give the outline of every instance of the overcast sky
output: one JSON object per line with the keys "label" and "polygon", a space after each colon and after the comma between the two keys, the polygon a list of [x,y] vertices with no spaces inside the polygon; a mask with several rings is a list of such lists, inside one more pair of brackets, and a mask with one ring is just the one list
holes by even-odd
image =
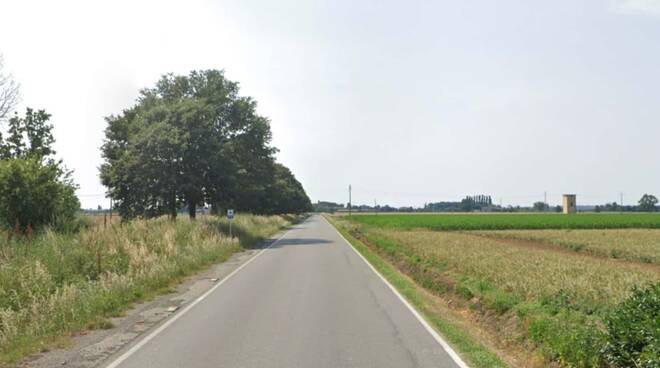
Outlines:
{"label": "overcast sky", "polygon": [[636,201],[645,191],[660,195],[660,0],[446,1],[259,1],[255,0],[209,1],[64,1],[0,0],[0,50],[8,69],[21,84],[23,105],[45,109],[52,114],[58,154],[75,173],[83,207],[108,206],[98,176],[105,117],[133,104],[140,88],[151,86],[163,72],[186,73],[193,69],[222,68],[230,79],[240,82],[243,94],[259,100],[259,113],[270,117],[279,161],[290,167],[313,200],[347,201],[347,185],[353,184],[353,203],[405,205],[421,205],[425,202],[458,199],[468,194],[487,194],[506,204],[530,205],[547,191],[550,203],[559,203],[561,192],[577,192],[579,204],[619,201],[619,192],[624,192],[624,203]]}

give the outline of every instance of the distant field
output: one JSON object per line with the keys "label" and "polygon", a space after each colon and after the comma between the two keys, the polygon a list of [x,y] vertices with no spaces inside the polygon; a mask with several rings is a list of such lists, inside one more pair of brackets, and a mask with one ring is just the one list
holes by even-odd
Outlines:
{"label": "distant field", "polygon": [[566,215],[560,214],[440,214],[418,215],[405,214],[387,215],[358,215],[346,218],[352,221],[367,225],[373,225],[384,228],[399,229],[408,229],[422,228],[434,230],[485,230],[530,229],[613,229],[636,228],[660,228],[660,214],[643,213],[625,214],[589,214]]}
{"label": "distant field", "polygon": [[521,240],[532,246],[537,245],[541,247],[547,245],[552,245],[575,252],[610,258],[660,265],[660,229],[608,229],[588,230],[554,229],[552,230],[509,230],[487,231],[476,231],[475,234],[483,236],[505,240]]}

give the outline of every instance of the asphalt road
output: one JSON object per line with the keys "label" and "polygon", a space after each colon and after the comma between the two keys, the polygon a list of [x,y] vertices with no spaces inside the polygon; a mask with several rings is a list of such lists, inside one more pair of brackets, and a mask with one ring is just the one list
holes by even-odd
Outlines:
{"label": "asphalt road", "polygon": [[156,367],[160,368],[179,367],[197,368],[222,367],[232,368],[295,367],[328,368],[351,367],[405,368],[410,367],[460,367],[400,299],[322,217],[314,216],[286,233],[276,244],[265,250],[219,285],[202,300],[156,331],[110,362],[109,367],[134,368]]}

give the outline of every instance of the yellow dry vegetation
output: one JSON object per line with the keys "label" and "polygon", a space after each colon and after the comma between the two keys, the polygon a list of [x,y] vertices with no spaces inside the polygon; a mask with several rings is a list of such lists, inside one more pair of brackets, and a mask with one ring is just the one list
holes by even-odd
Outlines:
{"label": "yellow dry vegetation", "polygon": [[410,249],[423,260],[431,260],[442,267],[446,272],[456,277],[467,276],[486,281],[501,290],[515,294],[525,298],[538,298],[565,293],[575,298],[574,303],[583,304],[613,305],[628,297],[632,287],[660,281],[660,272],[641,265],[627,263],[623,264],[612,259],[591,257],[587,255],[571,254],[564,252],[553,252],[546,249],[512,245],[497,240],[451,232],[378,230],[386,237]]}
{"label": "yellow dry vegetation", "polygon": [[582,252],[599,256],[622,259],[638,262],[649,263],[660,265],[660,229],[605,229],[603,230],[513,230],[491,231],[476,231],[475,233],[486,236],[507,239],[519,239],[559,246],[577,252]]}

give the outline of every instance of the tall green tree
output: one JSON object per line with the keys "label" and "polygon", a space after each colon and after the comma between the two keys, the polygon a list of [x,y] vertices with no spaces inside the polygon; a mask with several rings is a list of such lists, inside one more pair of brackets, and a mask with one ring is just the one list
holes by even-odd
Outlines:
{"label": "tall green tree", "polygon": [[548,209],[548,205],[544,202],[539,201],[535,202],[534,202],[532,207],[534,211],[538,211],[540,212],[545,211]]}
{"label": "tall green tree", "polygon": [[656,210],[656,206],[658,202],[658,199],[653,195],[648,194],[644,194],[640,199],[638,203],[639,204],[639,208],[642,212],[643,211],[651,212]]}
{"label": "tall green tree", "polygon": [[8,120],[8,135],[6,141],[3,141],[0,135],[0,142],[2,142],[2,149],[0,149],[0,158],[23,158],[30,157],[42,159],[56,153],[52,147],[54,140],[52,133],[52,125],[48,122],[51,116],[44,110],[38,110],[36,111],[31,108],[27,108],[24,118],[17,114]]}
{"label": "tall green tree", "polygon": [[271,204],[269,211],[271,213],[300,213],[312,211],[312,205],[310,200],[300,183],[289,169],[283,165],[276,163],[274,166],[274,180],[268,191],[268,198],[270,198]]}
{"label": "tall green tree", "polygon": [[270,120],[257,114],[255,100],[238,95],[238,84],[226,79],[220,70],[194,71],[186,76],[165,75],[153,87],[142,91],[136,105],[119,115],[107,118],[106,139],[102,148],[105,161],[101,168],[101,177],[122,216],[126,218],[167,214],[174,218],[181,207],[186,207],[190,218],[195,218],[198,205],[209,205],[216,214],[220,208],[234,208],[238,210],[260,213],[273,213],[275,201],[271,198],[276,177],[276,168],[273,155],[277,150],[271,146]]}

